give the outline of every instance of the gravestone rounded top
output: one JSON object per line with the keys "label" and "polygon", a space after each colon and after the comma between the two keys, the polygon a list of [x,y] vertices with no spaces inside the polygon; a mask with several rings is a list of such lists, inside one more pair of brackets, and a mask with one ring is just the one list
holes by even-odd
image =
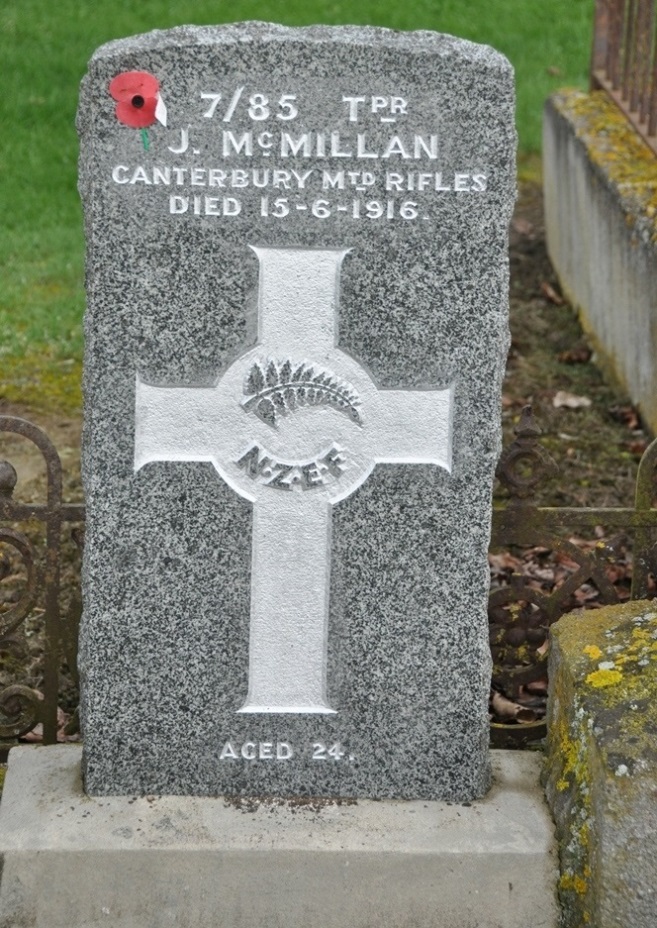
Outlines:
{"label": "gravestone rounded top", "polygon": [[242,43],[256,41],[288,44],[294,42],[312,45],[321,44],[376,47],[388,47],[415,54],[429,52],[433,55],[442,54],[466,61],[474,61],[512,72],[512,68],[505,56],[490,46],[473,42],[446,34],[426,30],[402,31],[372,26],[347,26],[315,25],[303,27],[291,27],[264,21],[247,21],[216,26],[204,26],[186,25],[113,40],[102,45],[95,51],[91,61],[118,55],[123,56],[136,49],[140,53],[150,50],[160,50],[172,47],[178,49],[193,46]]}

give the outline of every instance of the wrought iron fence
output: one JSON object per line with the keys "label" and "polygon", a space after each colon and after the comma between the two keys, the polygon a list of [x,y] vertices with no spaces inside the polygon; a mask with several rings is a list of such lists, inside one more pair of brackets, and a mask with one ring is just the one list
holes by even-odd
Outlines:
{"label": "wrought iron fence", "polygon": [[[493,685],[513,700],[526,685],[546,678],[546,646],[549,626],[573,606],[573,594],[588,583],[597,589],[597,603],[618,603],[619,595],[607,572],[614,555],[613,545],[600,541],[587,550],[568,539],[574,528],[592,530],[603,525],[606,533],[620,530],[633,535],[632,599],[652,595],[651,575],[657,576],[657,509],[652,507],[657,450],[657,439],[645,450],[639,467],[633,508],[537,507],[534,496],[543,481],[555,472],[556,466],[540,442],[540,429],[526,406],[517,427],[515,440],[504,450],[498,469],[499,481],[508,490],[509,502],[494,510],[491,549],[526,549],[541,545],[544,551],[565,555],[574,566],[563,582],[543,585],[517,571],[491,590],[489,604],[491,650],[494,661]],[[44,744],[57,741],[61,667],[65,666],[77,684],[76,665],[79,612],[79,555],[62,581],[62,563],[67,544],[70,556],[71,536],[81,548],[85,506],[62,500],[62,465],[56,449],[42,429],[20,418],[0,416],[0,433],[19,435],[34,444],[46,463],[46,503],[23,503],[12,498],[18,474],[10,462],[0,460],[0,522],[0,571],[0,590],[12,576],[20,581],[0,610],[0,668],[3,672],[14,663],[17,675],[23,667],[15,657],[18,633],[34,621],[44,638],[37,685],[4,681],[0,694],[0,744],[9,745],[41,724]],[[545,735],[543,720],[524,723],[492,724],[492,742],[499,746],[526,744]]]}
{"label": "wrought iron fence", "polygon": [[[652,579],[657,573],[657,510],[653,505],[655,469],[657,465],[657,438],[643,453],[638,469],[633,507],[545,507],[535,505],[535,494],[541,483],[556,471],[556,464],[540,444],[541,431],[532,415],[530,407],[525,407],[515,431],[516,439],[501,455],[497,476],[508,490],[510,499],[505,508],[494,509],[491,548],[529,548],[541,546],[577,565],[561,583],[540,585],[519,573],[511,575],[508,585],[491,590],[489,602],[490,638],[494,664],[493,684],[513,699],[525,685],[547,677],[547,640],[549,627],[562,615],[578,604],[573,594],[589,583],[597,589],[595,605],[619,603],[619,591],[607,574],[617,557],[615,541],[624,541],[626,535],[632,550],[632,572],[629,596],[632,600],[655,596]],[[500,746],[531,741],[545,735],[545,722],[540,721],[520,725],[492,724],[492,742]],[[570,541],[573,530],[594,532],[599,526],[604,529],[604,537],[587,549]]]}
{"label": "wrought iron fence", "polygon": [[652,149],[657,153],[657,0],[596,0],[591,70],[591,88],[604,90],[619,107]]}
{"label": "wrought iron fence", "polygon": [[[64,659],[77,683],[77,627],[79,619],[79,591],[71,597],[69,607],[65,612],[61,609],[62,597],[61,569],[63,532],[71,527],[81,527],[84,522],[84,505],[65,503],[62,498],[62,467],[58,452],[44,431],[32,423],[16,417],[0,416],[0,432],[22,436],[35,446],[46,464],[46,502],[41,504],[23,503],[12,498],[17,479],[16,470],[9,461],[0,461],[0,520],[11,526],[0,526],[0,544],[4,549],[0,558],[0,581],[12,576],[22,576],[24,582],[14,589],[6,608],[0,615],[0,655],[5,665],[10,666],[20,648],[16,633],[25,627],[29,619],[39,615],[43,642],[39,689],[20,683],[7,684],[0,692],[0,742],[15,739],[41,725],[43,743],[56,743],[60,669]],[[78,532],[74,537],[81,544],[82,535]]]}

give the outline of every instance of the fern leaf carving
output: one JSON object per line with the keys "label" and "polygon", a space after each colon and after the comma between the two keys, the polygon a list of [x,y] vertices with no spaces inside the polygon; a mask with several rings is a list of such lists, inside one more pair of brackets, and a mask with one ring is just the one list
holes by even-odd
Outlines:
{"label": "fern leaf carving", "polygon": [[276,427],[278,415],[286,415],[302,406],[318,406],[327,405],[345,414],[358,425],[362,425],[359,409],[360,401],[358,394],[352,386],[336,377],[333,373],[306,362],[293,362],[288,359],[281,362],[269,359],[254,362],[244,382],[245,399],[241,403],[247,411],[252,411],[269,426]]}
{"label": "fern leaf carving", "polygon": [[262,370],[256,363],[252,368],[247,379],[245,386],[245,392],[257,394],[265,385],[265,379]]}

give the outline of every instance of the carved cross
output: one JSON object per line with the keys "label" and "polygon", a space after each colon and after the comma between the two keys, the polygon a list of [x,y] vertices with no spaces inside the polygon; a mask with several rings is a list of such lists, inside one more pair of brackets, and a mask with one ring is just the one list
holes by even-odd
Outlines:
{"label": "carved cross", "polygon": [[258,344],[235,361],[213,387],[155,386],[136,380],[135,471],[151,461],[211,461],[223,479],[239,494],[253,503],[253,525],[248,692],[240,713],[330,713],[326,681],[332,505],[355,491],[367,478],[377,463],[432,464],[451,470],[452,390],[379,390],[366,370],[336,346],[340,269],[347,250],[312,250],[289,248],[253,248],[259,260]]}

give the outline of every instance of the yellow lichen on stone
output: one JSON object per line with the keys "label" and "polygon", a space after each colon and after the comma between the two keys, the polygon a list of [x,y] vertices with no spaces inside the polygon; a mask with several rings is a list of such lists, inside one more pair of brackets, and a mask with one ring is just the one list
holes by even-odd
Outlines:
{"label": "yellow lichen on stone", "polygon": [[597,670],[587,675],[585,682],[591,686],[598,688],[603,688],[616,685],[623,679],[622,672],[616,669],[608,669],[606,668]]}
{"label": "yellow lichen on stone", "polygon": [[562,860],[563,869],[559,884],[562,902],[570,897],[580,922],[589,907],[591,867],[589,862],[591,853],[591,793],[589,779],[589,744],[590,736],[583,713],[579,709],[577,696],[573,694],[563,677],[559,677],[551,682],[556,690],[556,703],[570,710],[557,712],[553,718],[547,762],[557,794],[564,798],[560,801],[570,808],[566,860]]}
{"label": "yellow lichen on stone", "polygon": [[587,891],[588,885],[587,881],[582,877],[573,873],[565,873],[560,876],[559,887],[563,890],[573,890],[580,895],[584,895]]}
{"label": "yellow lichen on stone", "polygon": [[596,660],[602,657],[603,653],[601,649],[596,645],[588,645],[583,649],[583,653],[592,659]]}
{"label": "yellow lichen on stone", "polygon": [[570,737],[566,725],[560,726],[560,734],[559,741],[561,757],[563,762],[561,773],[556,785],[559,791],[564,791],[569,787],[571,774],[576,779],[577,764],[578,760],[578,747],[576,742]]}

